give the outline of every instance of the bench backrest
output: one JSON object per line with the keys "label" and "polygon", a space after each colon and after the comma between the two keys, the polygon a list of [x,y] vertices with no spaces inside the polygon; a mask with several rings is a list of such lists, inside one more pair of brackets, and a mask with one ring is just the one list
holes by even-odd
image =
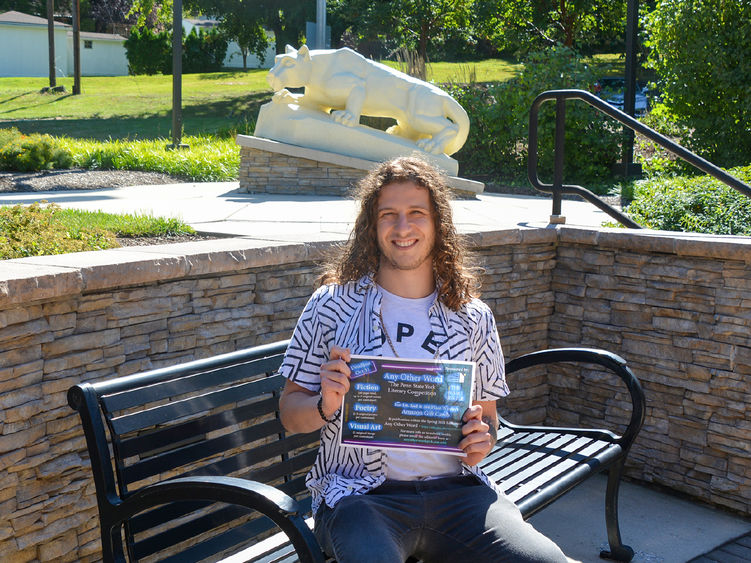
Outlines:
{"label": "bench backrest", "polygon": [[[319,433],[286,436],[278,415],[278,398],[285,379],[277,373],[287,342],[281,342],[101,383],[76,385],[69,393],[69,403],[80,412],[90,452],[101,518],[105,522],[114,502],[150,483],[178,476],[218,475],[242,477],[274,485],[309,507],[309,495],[303,479],[315,458]],[[180,546],[179,560],[195,560],[265,536],[274,525],[267,519],[250,516],[241,507],[208,505],[199,501],[168,504],[135,516],[126,521],[123,534],[130,558],[135,560],[175,551],[175,546]],[[207,541],[191,546],[195,539],[205,535],[212,536]]]}

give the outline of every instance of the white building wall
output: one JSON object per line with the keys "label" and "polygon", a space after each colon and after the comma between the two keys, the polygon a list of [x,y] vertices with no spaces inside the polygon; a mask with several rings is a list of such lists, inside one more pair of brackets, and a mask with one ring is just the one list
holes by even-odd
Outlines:
{"label": "white building wall", "polygon": [[[120,76],[128,74],[128,64],[124,44],[124,40],[86,37],[82,32],[80,39],[81,76]],[[68,37],[68,67],[73,75],[74,64],[73,57],[73,37],[71,32]],[[91,41],[91,48],[85,48],[85,41]]]}
{"label": "white building wall", "polygon": [[[0,76],[33,77],[49,77],[49,64],[48,33],[47,28],[42,27],[7,24],[0,24]],[[66,76],[72,73],[72,66],[69,73],[67,54],[67,31],[63,28],[56,28],[54,33],[55,45],[56,76]]]}
{"label": "white building wall", "polygon": [[[249,53],[247,57],[247,68],[251,69],[256,68],[271,68],[274,63],[274,58],[276,54],[274,38],[274,34],[272,32],[269,36],[270,42],[262,62],[255,54]],[[243,63],[242,54],[238,44],[234,41],[231,41],[228,46],[227,53],[223,62],[223,66],[230,68],[243,68]]]}

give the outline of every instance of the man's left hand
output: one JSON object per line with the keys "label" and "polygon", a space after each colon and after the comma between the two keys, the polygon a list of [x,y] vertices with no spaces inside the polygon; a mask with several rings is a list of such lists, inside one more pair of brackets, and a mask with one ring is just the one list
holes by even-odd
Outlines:
{"label": "man's left hand", "polygon": [[[463,460],[466,465],[473,466],[480,462],[492,449],[496,441],[497,418],[488,414],[485,405],[475,403],[464,412],[462,431],[464,437],[458,445],[467,455]],[[492,408],[491,413],[495,415],[495,401],[492,401]]]}

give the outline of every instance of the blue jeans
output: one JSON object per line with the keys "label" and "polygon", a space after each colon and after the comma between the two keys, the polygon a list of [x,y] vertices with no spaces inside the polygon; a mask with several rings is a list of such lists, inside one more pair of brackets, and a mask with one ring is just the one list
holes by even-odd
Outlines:
{"label": "blue jeans", "polygon": [[412,556],[427,562],[475,563],[524,562],[566,562],[565,556],[555,544],[524,521],[517,507],[509,500],[470,475],[423,481],[389,481],[364,495],[353,495],[341,499],[333,509],[323,504],[316,514],[315,535],[326,553],[341,563],[402,563]]}

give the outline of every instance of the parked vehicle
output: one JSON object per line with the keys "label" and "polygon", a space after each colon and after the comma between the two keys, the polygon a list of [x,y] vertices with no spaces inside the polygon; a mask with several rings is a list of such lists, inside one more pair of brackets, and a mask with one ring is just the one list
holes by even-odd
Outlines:
{"label": "parked vehicle", "polygon": [[[607,102],[623,112],[624,108],[625,79],[620,77],[604,77],[597,81],[594,88],[595,94],[602,98]],[[637,80],[636,85],[634,114],[638,116],[642,115],[649,110],[649,100],[644,89]]]}

